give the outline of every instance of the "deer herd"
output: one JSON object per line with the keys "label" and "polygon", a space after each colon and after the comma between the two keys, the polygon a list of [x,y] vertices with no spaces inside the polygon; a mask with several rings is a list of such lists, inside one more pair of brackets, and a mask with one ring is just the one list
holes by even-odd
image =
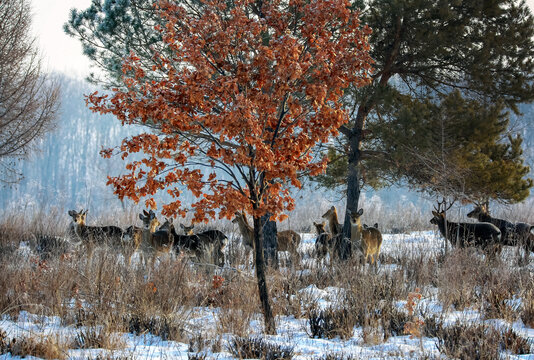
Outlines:
{"label": "deer herd", "polygon": [[[153,267],[157,257],[164,254],[184,254],[193,258],[200,262],[222,266],[226,263],[224,250],[228,242],[227,236],[219,230],[211,230],[194,233],[194,226],[179,225],[182,234],[178,234],[171,218],[166,218],[163,223],[159,222],[154,212],[144,210],[139,216],[143,227],[131,226],[124,230],[116,226],[86,226],[87,209],[79,211],[71,210],[67,212],[72,218],[68,236],[83,247],[90,261],[95,249],[106,243],[121,253],[129,266],[133,254],[138,251],[144,265]],[[442,204],[438,204],[429,223],[437,225],[440,232],[453,246],[460,247],[474,246],[483,249],[488,259],[493,259],[500,254],[503,245],[520,247],[524,249],[525,259],[528,263],[529,252],[534,250],[534,226],[526,223],[515,223],[491,217],[485,206],[478,206],[466,216],[479,220],[475,223],[446,221],[446,210],[440,209]],[[338,257],[342,248],[350,254],[361,253],[364,261],[376,266],[382,243],[382,235],[376,223],[371,227],[361,223],[362,209],[356,212],[347,212],[350,223],[350,239],[343,235],[343,227],[339,221],[336,208],[332,206],[322,217],[324,221],[319,223],[313,222],[317,234],[313,253],[319,260],[329,255],[331,259]],[[298,249],[302,237],[293,229],[277,232],[278,251],[287,251],[291,259],[300,259]],[[236,213],[232,223],[237,224],[242,236],[247,258],[254,248],[254,230],[242,213]]]}

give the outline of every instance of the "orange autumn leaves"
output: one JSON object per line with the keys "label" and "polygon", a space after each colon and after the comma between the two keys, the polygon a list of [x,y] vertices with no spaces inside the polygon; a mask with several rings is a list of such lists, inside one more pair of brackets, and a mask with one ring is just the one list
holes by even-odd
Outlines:
{"label": "orange autumn leaves", "polygon": [[[157,131],[125,139],[117,151],[126,159],[133,153],[142,152],[143,160],[129,162],[126,175],[108,178],[118,196],[138,200],[148,196],[147,204],[155,207],[152,197],[156,192],[166,190],[175,200],[163,205],[165,215],[184,215],[177,188],[186,187],[197,199],[193,205],[196,221],[203,221],[219,212],[219,216],[232,217],[235,211],[246,211],[257,217],[268,212],[277,215],[295,205],[287,190],[289,185],[300,187],[298,175],[304,172],[315,174],[324,170],[325,159],[314,159],[310,149],[319,142],[326,142],[348,118],[341,101],[344,89],[350,84],[361,86],[368,84],[371,70],[367,39],[371,30],[360,24],[358,14],[345,0],[289,1],[254,2],[247,0],[230,3],[220,0],[209,0],[193,6],[173,1],[159,1],[157,8],[164,22],[159,28],[167,50],[153,54],[151,72],[143,68],[143,61],[132,54],[123,60],[124,89],[115,89],[110,97],[93,94],[86,99],[94,111],[113,114],[124,124],[144,123]],[[110,157],[113,151],[106,149],[101,153]]]}

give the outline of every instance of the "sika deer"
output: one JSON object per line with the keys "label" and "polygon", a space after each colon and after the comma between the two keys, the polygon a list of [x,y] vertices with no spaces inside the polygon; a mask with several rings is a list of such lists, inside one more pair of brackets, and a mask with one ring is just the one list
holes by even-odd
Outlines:
{"label": "sika deer", "polygon": [[321,217],[327,220],[329,224],[330,232],[332,235],[332,237],[336,237],[337,235],[342,234],[342,225],[339,223],[337,211],[334,205]]}
{"label": "sika deer", "polygon": [[481,247],[486,253],[489,258],[493,258],[500,253],[502,249],[501,236],[501,231],[495,225],[486,222],[476,223],[458,223],[446,221],[444,211],[439,212],[432,211],[433,217],[430,221],[430,223],[437,225],[442,236],[446,238],[453,246],[457,246],[463,248],[469,246]]}
{"label": "sika deer", "polygon": [[196,258],[198,262],[202,259],[204,251],[199,237],[195,235],[183,235],[177,234],[172,218],[169,219],[166,219],[164,226],[169,228],[171,234],[172,234],[174,241],[173,247],[176,254],[185,253],[192,253]]}
{"label": "sika deer", "polygon": [[[301,239],[299,234],[292,230],[286,230],[278,232],[277,233],[278,251],[288,251],[292,257],[298,258],[298,253],[297,249],[300,243]],[[233,224],[237,223],[240,229],[243,238],[244,244],[247,250],[247,254],[254,249],[254,231],[253,227],[249,225],[245,217],[242,213],[236,213],[236,217],[232,221]]]}
{"label": "sika deer", "polygon": [[[156,257],[161,254],[168,254],[173,247],[173,242],[174,240],[170,230],[163,226],[158,230],[155,229],[160,224],[152,210],[149,211],[143,210],[143,214],[139,214],[140,219],[143,221],[143,227],[140,248],[144,255],[151,256],[151,268],[154,265]],[[147,261],[146,257],[143,257],[145,265],[147,265]]]}
{"label": "sika deer", "polygon": [[357,212],[352,212],[349,214],[351,227],[351,243],[360,246],[363,252],[366,264],[370,256],[371,260],[371,264],[375,264],[380,252],[382,241],[382,235],[378,229],[374,227],[363,228],[361,221],[361,216],[363,213],[363,209],[361,209]]}
{"label": "sika deer", "polygon": [[487,222],[496,226],[501,232],[501,239],[502,245],[523,247],[525,252],[524,259],[525,263],[528,263],[529,253],[534,247],[534,236],[531,232],[534,226],[526,223],[513,223],[506,220],[491,217],[485,205],[477,205],[474,210],[467,214],[467,217],[477,219],[481,222]]}
{"label": "sika deer", "polygon": [[236,211],[235,216],[236,216],[232,221],[232,223],[237,224],[239,228],[242,235],[243,241],[246,251],[248,257],[250,253],[254,248],[254,232],[253,227],[249,225],[245,217],[242,213],[237,213]]}
{"label": "sika deer", "polygon": [[285,230],[283,231],[277,232],[278,246],[278,251],[285,251],[289,252],[292,258],[298,259],[299,257],[298,248],[300,244],[301,240],[301,236],[296,232],[292,230]]}
{"label": "sika deer", "polygon": [[[211,262],[219,266],[224,266],[225,260],[223,251],[226,245],[228,240],[225,234],[218,230],[207,230],[196,234],[199,239],[200,244],[204,249],[206,253],[210,254]],[[182,224],[180,224],[181,228],[183,229],[185,234],[191,236],[195,235],[193,232],[194,225],[189,226],[185,226]]]}
{"label": "sika deer", "polygon": [[325,227],[325,222],[317,223],[313,222],[316,229],[317,235],[318,235],[315,242],[315,253],[318,258],[324,258],[327,254],[332,252],[333,241],[332,240],[332,234],[326,232]]}
{"label": "sika deer", "polygon": [[92,255],[96,246],[103,245],[107,240],[113,246],[122,249],[124,232],[121,228],[114,226],[88,226],[85,224],[87,211],[82,209],[79,213],[74,210],[69,210],[68,213],[73,219],[73,224],[71,224],[70,231],[74,237],[78,238],[86,249],[88,259],[92,259]]}

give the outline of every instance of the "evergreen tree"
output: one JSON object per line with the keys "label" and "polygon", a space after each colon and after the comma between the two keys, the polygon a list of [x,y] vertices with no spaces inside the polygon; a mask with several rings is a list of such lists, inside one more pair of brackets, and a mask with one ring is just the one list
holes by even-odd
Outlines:
{"label": "evergreen tree", "polygon": [[[368,133],[371,123],[400,112],[384,113],[395,109],[391,104],[403,105],[395,99],[406,97],[421,105],[436,99],[438,94],[448,94],[458,89],[463,97],[479,101],[483,104],[499,103],[516,112],[518,103],[529,102],[534,99],[533,81],[534,29],[533,18],[524,1],[505,0],[485,1],[470,0],[458,1],[410,0],[372,0],[359,4],[365,7],[363,21],[374,30],[370,38],[372,56],[375,61],[375,72],[372,85],[362,89],[349,89],[347,105],[354,109],[350,124],[340,127],[342,148],[347,161],[346,184],[348,210],[357,211],[363,170],[361,160],[378,156],[389,157],[393,149],[386,150],[379,147],[382,143],[379,134]],[[412,124],[416,128],[394,135],[403,138],[425,124]],[[347,236],[350,230],[349,221],[346,217],[344,231]],[[373,175],[375,169],[371,167],[367,173]]]}
{"label": "evergreen tree", "polygon": [[372,169],[375,176],[398,182],[403,181],[414,187],[435,195],[449,195],[457,199],[474,202],[482,202],[493,199],[511,203],[520,201],[527,197],[533,180],[525,178],[530,168],[523,163],[521,146],[522,140],[518,134],[515,138],[508,133],[509,113],[504,111],[504,106],[501,102],[486,105],[474,100],[464,99],[458,90],[449,94],[439,96],[438,102],[431,99],[418,100],[405,96],[399,96],[398,102],[382,116],[369,124],[369,130],[380,143],[370,141],[366,144],[370,150],[378,149],[387,156],[372,157],[363,161],[364,167]]}

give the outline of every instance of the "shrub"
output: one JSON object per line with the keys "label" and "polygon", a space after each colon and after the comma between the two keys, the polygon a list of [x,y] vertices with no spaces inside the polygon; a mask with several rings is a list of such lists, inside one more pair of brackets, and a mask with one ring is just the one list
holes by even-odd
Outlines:
{"label": "shrub", "polygon": [[326,338],[330,339],[338,336],[342,339],[347,339],[352,337],[354,327],[357,323],[357,319],[351,311],[344,307],[339,308],[330,307],[323,310],[311,309],[308,314],[308,321],[310,329],[310,336],[317,338]]}
{"label": "shrub", "polygon": [[314,360],[354,360],[359,359],[354,356],[354,355],[342,353],[331,353],[324,355],[321,357],[314,358]]}
{"label": "shrub", "polygon": [[228,350],[236,357],[240,359],[248,359],[252,358],[266,360],[289,360],[293,358],[294,352],[294,347],[270,343],[260,338],[248,337],[234,337],[230,343]]}
{"label": "shrub", "polygon": [[106,327],[102,326],[97,326],[93,327],[86,327],[78,330],[75,336],[72,347],[79,349],[119,349],[124,347],[125,345],[122,339],[117,335],[110,333]]}
{"label": "shrub", "polygon": [[9,340],[5,331],[1,330],[0,331],[0,354],[4,354],[4,353],[8,352],[9,346]]}
{"label": "shrub", "polygon": [[57,337],[47,336],[38,338],[32,337],[23,337],[19,339],[13,339],[7,351],[11,353],[14,356],[18,356],[22,357],[31,356],[47,359],[66,359],[67,357],[65,345],[59,343]]}
{"label": "shrub", "polygon": [[530,344],[528,340],[516,334],[517,333],[511,328],[507,330],[502,334],[502,345],[504,349],[509,351],[513,354],[521,355],[526,354],[530,354],[531,350]]}
{"label": "shrub", "polygon": [[532,290],[532,283],[530,289],[530,290],[526,291],[522,297],[522,301],[521,318],[524,324],[532,329],[534,326],[534,290]]}
{"label": "shrub", "polygon": [[183,321],[177,320],[179,317],[159,316],[150,316],[147,314],[141,314],[139,315],[133,314],[124,318],[129,332],[137,335],[147,333],[160,337],[165,341],[169,340],[178,341],[184,339],[185,329],[185,320]]}
{"label": "shrub", "polygon": [[463,323],[456,323],[446,327],[442,327],[438,335],[438,340],[437,347],[440,352],[450,358],[459,359],[499,359],[500,333],[492,327],[481,325],[474,325]]}

